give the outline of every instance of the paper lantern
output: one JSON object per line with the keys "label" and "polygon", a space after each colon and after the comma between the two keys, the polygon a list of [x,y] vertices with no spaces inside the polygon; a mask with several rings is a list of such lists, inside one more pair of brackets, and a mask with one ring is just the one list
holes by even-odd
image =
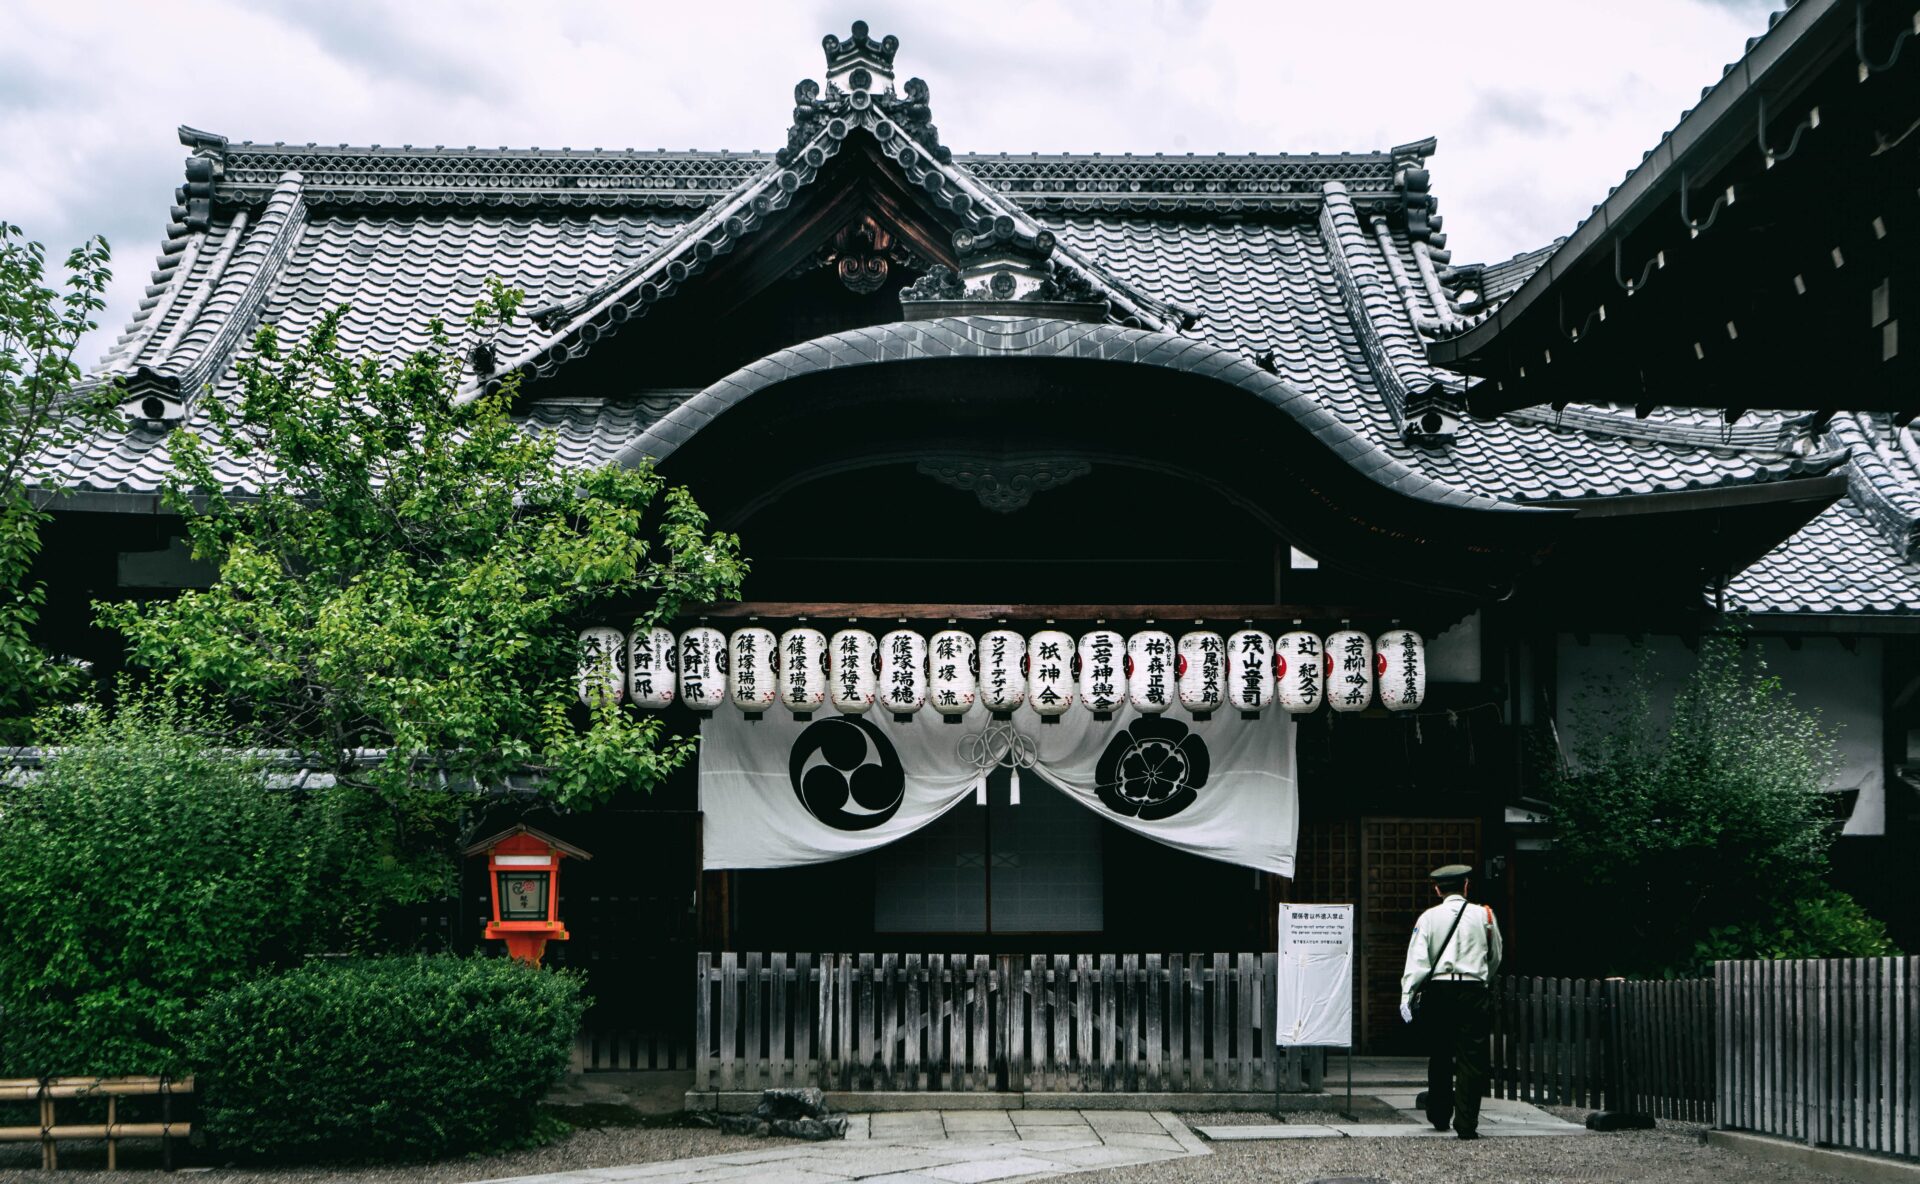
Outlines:
{"label": "paper lantern", "polygon": [[1424,701],[1426,686],[1426,666],[1423,637],[1418,633],[1396,628],[1380,635],[1376,642],[1375,667],[1381,704],[1390,711],[1409,711],[1419,708]]}
{"label": "paper lantern", "polygon": [[617,703],[623,702],[625,685],[625,638],[617,628],[601,626],[583,629],[579,635],[580,657],[577,682],[578,695],[582,703],[592,707],[606,701]]}
{"label": "paper lantern", "polygon": [[628,658],[628,683],[631,700],[636,706],[644,709],[657,710],[671,706],[676,697],[677,646],[673,634],[669,630],[659,627],[647,628],[636,624],[630,635]]}
{"label": "paper lantern", "polygon": [[1275,640],[1275,654],[1276,694],[1281,707],[1289,713],[1302,714],[1316,710],[1324,702],[1326,670],[1323,665],[1323,645],[1317,634],[1305,631],[1294,631],[1280,634]]}
{"label": "paper lantern", "polygon": [[895,630],[885,635],[880,642],[879,694],[886,709],[892,712],[896,722],[905,722],[925,704],[927,695],[927,641],[919,634],[909,630]]}
{"label": "paper lantern", "polygon": [[966,632],[951,629],[934,633],[929,642],[929,703],[950,723],[959,723],[977,698],[977,652],[975,639]]}
{"label": "paper lantern", "polygon": [[1077,667],[1073,640],[1068,634],[1057,630],[1041,630],[1028,638],[1028,702],[1042,718],[1042,723],[1057,723],[1059,717],[1072,707],[1075,697],[1075,675]]}
{"label": "paper lantern", "polygon": [[1226,672],[1225,641],[1219,633],[1208,631],[1196,631],[1183,634],[1179,639],[1176,666],[1177,692],[1181,703],[1197,719],[1205,720],[1223,705]]}
{"label": "paper lantern", "polygon": [[1125,664],[1129,700],[1134,708],[1145,714],[1160,714],[1171,706],[1177,694],[1175,668],[1177,664],[1174,640],[1170,634],[1162,631],[1144,631],[1133,634],[1127,641]]}
{"label": "paper lantern", "polygon": [[1365,710],[1371,703],[1373,691],[1374,659],[1372,643],[1366,634],[1356,630],[1342,630],[1328,635],[1325,647],[1326,693],[1331,709],[1341,712],[1356,712]]}
{"label": "paper lantern", "polygon": [[827,639],[821,631],[806,627],[796,627],[783,632],[779,642],[780,661],[778,666],[781,700],[797,719],[806,719],[826,702],[828,694],[828,666]]}
{"label": "paper lantern", "polygon": [[766,628],[752,627],[736,630],[730,637],[731,701],[751,718],[756,718],[778,699],[780,690],[778,675],[778,644],[775,635]]}
{"label": "paper lantern", "polygon": [[830,642],[830,672],[829,677],[831,701],[838,710],[847,714],[863,714],[872,707],[876,699],[879,668],[878,640],[872,633],[857,629],[844,629],[835,633]]}
{"label": "paper lantern", "polygon": [[702,715],[708,715],[728,699],[728,659],[726,639],[718,630],[703,626],[688,630],[681,635],[679,649],[679,678],[681,699],[686,706]]}
{"label": "paper lantern", "polygon": [[1241,711],[1243,718],[1255,718],[1274,701],[1274,668],[1272,639],[1261,630],[1243,629],[1232,634],[1227,640],[1227,666],[1226,695],[1228,702]]}
{"label": "paper lantern", "polygon": [[1125,702],[1127,691],[1124,669],[1124,640],[1119,633],[1111,630],[1097,629],[1084,634],[1079,641],[1077,650],[1079,671],[1078,690],[1082,705],[1094,713],[1095,720],[1110,719],[1112,712]]}
{"label": "paper lantern", "polygon": [[1027,644],[1023,635],[1011,630],[997,629],[987,632],[981,639],[979,649],[979,692],[982,703],[1000,719],[1023,704],[1027,693]]}

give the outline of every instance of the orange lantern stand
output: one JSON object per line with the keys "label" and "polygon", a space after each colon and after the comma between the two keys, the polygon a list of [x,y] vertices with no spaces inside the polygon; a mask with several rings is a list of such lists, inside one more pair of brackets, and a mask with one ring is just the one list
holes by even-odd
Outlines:
{"label": "orange lantern stand", "polygon": [[569,940],[569,934],[557,917],[559,867],[562,858],[591,859],[589,852],[519,823],[512,828],[465,848],[465,856],[487,855],[492,905],[492,919],[485,924],[484,935],[487,940],[505,940],[509,956],[534,966],[540,965],[547,942]]}

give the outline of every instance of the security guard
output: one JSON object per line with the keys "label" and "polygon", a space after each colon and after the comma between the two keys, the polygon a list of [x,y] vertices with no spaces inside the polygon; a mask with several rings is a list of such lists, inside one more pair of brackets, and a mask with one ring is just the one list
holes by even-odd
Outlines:
{"label": "security guard", "polygon": [[1436,1130],[1445,1131],[1451,1123],[1460,1139],[1476,1139],[1481,1100],[1489,1078],[1490,981],[1501,961],[1504,943],[1490,906],[1468,904],[1466,894],[1471,867],[1451,863],[1429,873],[1441,902],[1423,913],[1414,927],[1403,974],[1400,1013],[1405,1022],[1414,1023],[1413,999],[1417,992],[1421,1000],[1417,1033],[1429,1051],[1427,1115]]}

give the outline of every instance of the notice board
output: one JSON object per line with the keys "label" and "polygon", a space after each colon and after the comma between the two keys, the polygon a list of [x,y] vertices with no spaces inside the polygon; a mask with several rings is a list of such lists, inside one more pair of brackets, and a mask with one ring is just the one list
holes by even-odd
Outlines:
{"label": "notice board", "polygon": [[1278,971],[1275,1043],[1281,1046],[1319,1046],[1352,1048],[1353,905],[1280,903],[1278,921]]}

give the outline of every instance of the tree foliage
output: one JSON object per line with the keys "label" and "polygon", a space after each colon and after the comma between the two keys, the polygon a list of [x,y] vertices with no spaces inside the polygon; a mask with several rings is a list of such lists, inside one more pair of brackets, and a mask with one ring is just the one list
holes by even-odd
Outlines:
{"label": "tree foliage", "polygon": [[1643,671],[1581,707],[1602,719],[1552,784],[1557,915],[1565,922],[1568,947],[1605,963],[1588,968],[1620,975],[1693,972],[1716,957],[1866,955],[1887,952],[1884,929],[1823,880],[1835,831],[1830,797],[1824,792],[1835,770],[1832,744],[1813,714],[1798,707],[1756,653],[1735,635],[1716,635],[1701,643],[1698,665],[1674,693],[1670,714],[1660,712],[1654,683]]}
{"label": "tree foliage", "polygon": [[76,693],[82,681],[75,666],[44,653],[33,636],[45,601],[45,585],[31,578],[52,491],[43,487],[37,466],[46,455],[104,422],[113,412],[115,389],[108,385],[82,387],[75,353],[82,336],[97,326],[92,317],[104,307],[103,294],[110,277],[108,245],[99,237],[89,239],[66,256],[64,290],[49,283],[44,245],[25,239],[19,227],[0,221],[0,730],[18,739],[35,707]]}
{"label": "tree foliage", "polygon": [[384,873],[378,851],[362,843],[350,798],[331,792],[294,793],[266,788],[269,769],[225,743],[227,728],[207,729],[186,713],[157,703],[125,702],[112,714],[94,710],[65,713],[41,772],[0,785],[0,866],[6,869],[7,897],[0,921],[0,1076],[180,1072],[192,1010],[209,994],[317,949],[337,948],[366,917],[360,903]]}
{"label": "tree foliage", "polygon": [[[254,722],[267,743],[308,753],[409,820],[431,822],[444,808],[448,783],[497,784],[511,773],[533,771],[561,805],[587,804],[623,790],[650,788],[689,755],[692,741],[665,732],[659,720],[600,704],[583,723],[574,697],[579,627],[610,604],[633,604],[638,625],[667,620],[685,604],[736,595],[744,567],[735,536],[712,531],[692,497],[645,467],[562,468],[552,436],[523,431],[508,414],[518,384],[512,379],[463,399],[463,352],[434,321],[428,347],[401,360],[350,357],[340,344],[343,305],[290,347],[269,326],[238,365],[239,399],[209,405],[210,432],[176,432],[168,503],[186,518],[194,554],[219,565],[215,584],[162,603],[100,605],[101,618],[127,636],[131,661],[165,688],[217,694]],[[520,294],[495,283],[467,327],[480,344],[516,313]],[[215,467],[223,454],[271,473],[256,497],[229,496]]]}

